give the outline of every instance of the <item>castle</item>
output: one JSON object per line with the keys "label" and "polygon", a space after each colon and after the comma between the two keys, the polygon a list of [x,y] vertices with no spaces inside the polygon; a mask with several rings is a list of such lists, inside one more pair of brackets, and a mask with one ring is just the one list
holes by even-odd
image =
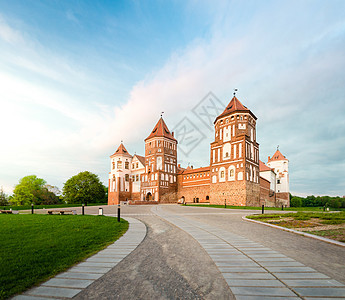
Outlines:
{"label": "castle", "polygon": [[177,164],[177,146],[178,142],[161,117],[150,134],[145,140],[145,156],[135,155],[130,155],[122,143],[111,157],[111,170],[109,174],[108,205],[118,204],[122,201],[126,201],[130,204],[169,203],[197,203],[224,204],[240,206],[290,206],[288,161],[278,149],[266,164],[259,160],[259,145],[256,139],[256,116],[234,96],[223,112],[214,120],[214,140],[211,144],[210,166],[195,169],[191,167],[183,168]]}

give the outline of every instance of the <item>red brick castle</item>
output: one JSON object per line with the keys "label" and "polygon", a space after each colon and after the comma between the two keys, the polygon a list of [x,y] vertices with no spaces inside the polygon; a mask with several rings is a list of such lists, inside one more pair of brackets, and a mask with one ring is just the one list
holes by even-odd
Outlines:
{"label": "red brick castle", "polygon": [[122,143],[111,157],[111,172],[109,172],[109,182],[108,201],[109,205],[117,204],[121,201],[127,201],[131,204],[194,202],[217,204],[223,204],[243,206],[259,206],[263,204],[267,206],[289,206],[289,189],[288,160],[282,155],[278,149],[271,159],[269,156],[267,166],[259,160],[259,145],[256,140],[256,116],[234,96],[222,114],[218,116],[214,122],[215,132],[214,140],[211,144],[210,166],[196,169],[192,167],[184,168],[177,164],[177,141],[174,137],[174,133],[170,132],[162,117],[159,120],[150,134],[145,140],[145,157],[137,155],[131,156]]}

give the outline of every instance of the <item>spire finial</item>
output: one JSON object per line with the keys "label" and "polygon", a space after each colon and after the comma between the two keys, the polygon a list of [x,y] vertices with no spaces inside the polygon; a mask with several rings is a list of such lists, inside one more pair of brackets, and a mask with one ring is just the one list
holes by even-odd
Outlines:
{"label": "spire finial", "polygon": [[236,93],[238,90],[236,87],[234,90],[233,96],[234,95],[235,98]]}
{"label": "spire finial", "polygon": [[123,140],[121,140],[121,145],[123,142]]}
{"label": "spire finial", "polygon": [[162,117],[164,113],[165,112],[161,112],[161,119]]}
{"label": "spire finial", "polygon": [[277,147],[277,151],[279,151],[279,144]]}

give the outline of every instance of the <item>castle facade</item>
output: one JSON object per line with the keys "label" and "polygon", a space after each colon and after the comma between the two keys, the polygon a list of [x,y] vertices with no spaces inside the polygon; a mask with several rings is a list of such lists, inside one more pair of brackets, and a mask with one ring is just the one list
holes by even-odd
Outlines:
{"label": "castle facade", "polygon": [[259,145],[256,139],[256,116],[234,96],[222,114],[218,116],[214,122],[214,142],[211,143],[210,160],[210,166],[195,169],[191,167],[184,168],[177,164],[177,146],[178,142],[161,117],[150,134],[145,140],[145,156],[130,155],[122,143],[111,157],[111,169],[109,176],[108,205],[114,205],[126,200],[129,204],[167,203],[197,203],[224,204],[240,206],[289,206],[289,184],[288,161],[278,149],[273,156],[268,158],[267,165],[259,160]]}

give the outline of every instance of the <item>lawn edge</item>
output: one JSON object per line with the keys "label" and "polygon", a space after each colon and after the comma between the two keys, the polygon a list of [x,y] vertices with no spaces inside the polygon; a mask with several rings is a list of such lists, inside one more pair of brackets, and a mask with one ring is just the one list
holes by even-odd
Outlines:
{"label": "lawn edge", "polygon": [[345,247],[345,243],[340,242],[335,240],[330,239],[315,235],[304,232],[298,231],[293,229],[287,228],[272,224],[267,223],[260,221],[247,218],[248,214],[247,216],[243,216],[242,219],[248,221],[267,226],[278,229],[290,232],[301,235],[307,237],[315,239],[328,243],[337,245],[343,247]]}

